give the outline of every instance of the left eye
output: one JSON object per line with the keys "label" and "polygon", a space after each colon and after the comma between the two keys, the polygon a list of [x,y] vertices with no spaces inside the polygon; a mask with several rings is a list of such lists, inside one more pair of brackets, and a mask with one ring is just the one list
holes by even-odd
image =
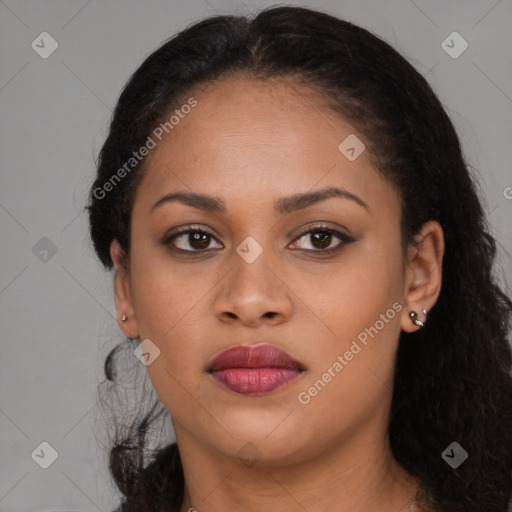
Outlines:
{"label": "left eye", "polygon": [[[351,239],[346,235],[331,229],[323,228],[322,229],[314,228],[302,234],[292,245],[296,245],[301,239],[309,240],[310,244],[313,248],[302,245],[296,248],[317,252],[331,252],[338,249],[346,243],[350,242]],[[335,238],[342,241],[332,247],[331,245]]]}

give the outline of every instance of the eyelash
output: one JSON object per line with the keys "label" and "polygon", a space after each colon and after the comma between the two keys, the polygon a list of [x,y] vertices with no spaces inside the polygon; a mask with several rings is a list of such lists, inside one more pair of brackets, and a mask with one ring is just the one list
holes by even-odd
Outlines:
{"label": "eyelash", "polygon": [[[343,233],[323,225],[317,225],[313,226],[309,226],[300,231],[299,233],[292,243],[294,243],[305,235],[320,232],[334,235],[342,241],[335,247],[328,249],[320,249],[316,250],[312,249],[301,249],[305,251],[328,255],[339,251],[346,245],[354,241],[354,239]],[[196,228],[192,226],[167,236],[161,241],[162,245],[167,246],[177,238],[183,235],[194,233],[198,233],[203,234],[215,239],[215,236],[211,233],[201,228]],[[172,250],[184,253],[204,253],[212,251],[217,249],[191,250],[186,250],[173,247]]]}

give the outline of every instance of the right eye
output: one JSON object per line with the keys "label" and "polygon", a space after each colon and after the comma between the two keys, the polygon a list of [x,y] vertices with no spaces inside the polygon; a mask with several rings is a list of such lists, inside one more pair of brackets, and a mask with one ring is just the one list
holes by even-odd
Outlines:
{"label": "right eye", "polygon": [[[208,248],[211,241],[215,237],[209,232],[200,228],[189,227],[166,237],[162,242],[165,246],[172,246],[169,248],[185,252],[204,252],[212,250]],[[192,248],[192,249],[187,248],[187,245]]]}

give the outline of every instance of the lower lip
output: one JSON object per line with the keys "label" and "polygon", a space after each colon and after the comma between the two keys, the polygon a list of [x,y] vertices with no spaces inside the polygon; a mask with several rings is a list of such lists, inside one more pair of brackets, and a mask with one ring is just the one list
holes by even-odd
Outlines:
{"label": "lower lip", "polygon": [[230,368],[212,372],[212,376],[220,383],[235,392],[240,394],[256,396],[268,393],[287,384],[296,379],[303,373],[297,369],[271,368]]}

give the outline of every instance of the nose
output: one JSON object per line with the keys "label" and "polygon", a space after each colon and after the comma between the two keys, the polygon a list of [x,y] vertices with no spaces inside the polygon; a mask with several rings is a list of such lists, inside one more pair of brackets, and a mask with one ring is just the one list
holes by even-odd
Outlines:
{"label": "nose", "polygon": [[291,317],[293,310],[292,292],[289,287],[285,276],[266,260],[262,255],[250,264],[236,254],[232,270],[227,275],[215,299],[214,311],[218,319],[225,323],[239,323],[251,327],[256,327],[262,324],[278,325],[286,321]]}

